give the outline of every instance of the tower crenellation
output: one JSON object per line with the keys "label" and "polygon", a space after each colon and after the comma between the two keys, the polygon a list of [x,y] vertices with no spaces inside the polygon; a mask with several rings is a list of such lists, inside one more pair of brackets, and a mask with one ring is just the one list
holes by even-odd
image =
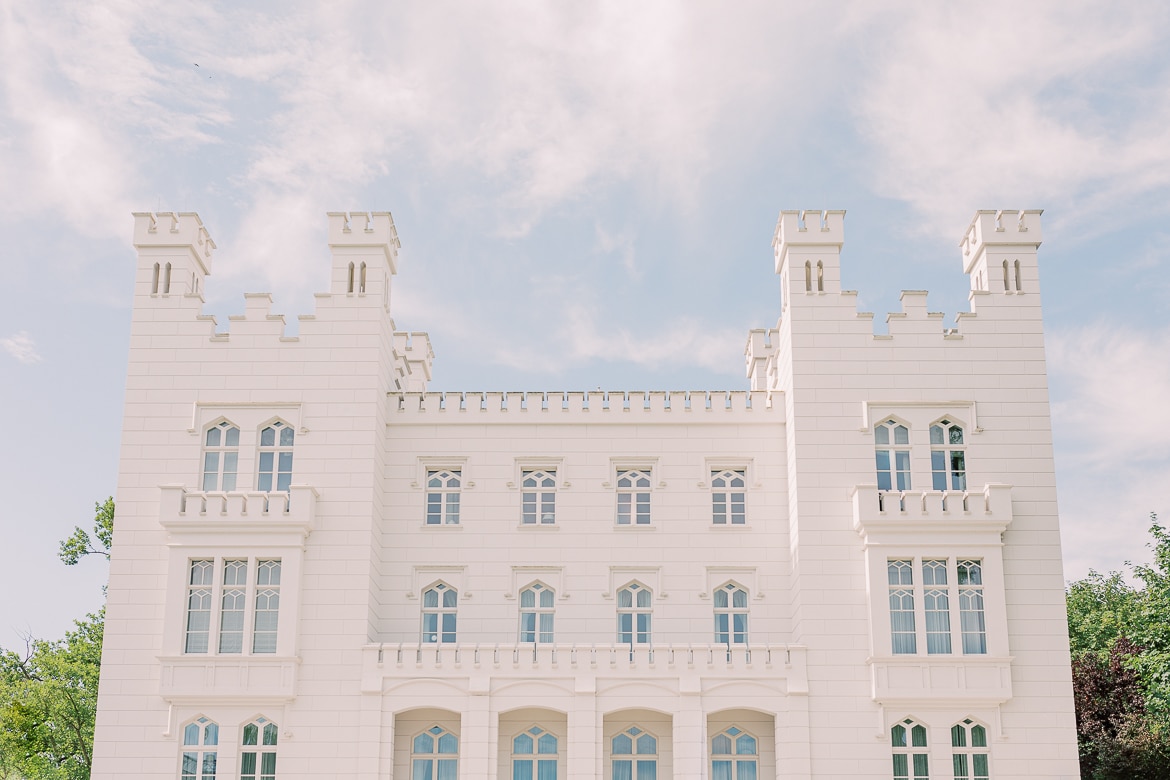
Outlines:
{"label": "tower crenellation", "polygon": [[1041,220],[1042,210],[979,210],[975,215],[960,241],[965,273],[969,274],[971,290],[1011,295],[1038,292],[1039,279],[1037,261],[1037,251],[1042,241]]}
{"label": "tower crenellation", "polygon": [[210,274],[212,253],[216,246],[197,213],[183,212],[134,212],[135,221],[133,244],[138,251],[138,270],[136,278],[136,292],[141,295],[154,296],[189,295],[202,296],[205,278]]}
{"label": "tower crenellation", "polygon": [[844,240],[844,210],[782,210],[779,215],[773,237],[776,271],[782,277],[786,300],[793,301],[801,294],[840,293],[840,253]]}

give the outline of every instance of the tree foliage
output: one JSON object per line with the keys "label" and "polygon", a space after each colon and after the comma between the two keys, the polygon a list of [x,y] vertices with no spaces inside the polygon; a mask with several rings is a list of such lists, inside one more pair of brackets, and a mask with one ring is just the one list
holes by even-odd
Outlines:
{"label": "tree foliage", "polygon": [[95,516],[93,524],[93,537],[80,526],[75,526],[74,532],[60,543],[59,556],[66,565],[75,565],[86,555],[102,555],[108,560],[112,541],[115,505],[112,497],[108,497],[104,502],[95,502]]}
{"label": "tree foliage", "polygon": [[1170,535],[1151,514],[1153,565],[1130,565],[1132,586],[1119,571],[1104,575],[1092,571],[1085,579],[1071,583],[1067,592],[1070,644],[1073,657],[1073,679],[1082,775],[1085,780],[1125,780],[1162,779],[1170,776],[1170,683],[1170,549]]}
{"label": "tree foliage", "polygon": [[[104,608],[80,621],[59,642],[29,638],[20,652],[0,648],[0,780],[85,780],[90,774],[104,623]],[[60,545],[59,556],[66,565],[74,565],[89,554],[109,558],[114,518],[114,501],[96,502],[92,536],[78,526]]]}
{"label": "tree foliage", "polygon": [[0,766],[8,770],[12,776],[48,780],[82,780],[89,777],[104,622],[103,610],[81,621],[60,641],[29,640],[24,653],[2,651],[0,657]]}

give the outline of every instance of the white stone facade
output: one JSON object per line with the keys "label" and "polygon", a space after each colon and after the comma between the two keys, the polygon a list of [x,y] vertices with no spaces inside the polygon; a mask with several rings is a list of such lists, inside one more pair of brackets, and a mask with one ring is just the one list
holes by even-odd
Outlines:
{"label": "white stone facade", "polygon": [[778,325],[748,334],[746,392],[427,393],[433,354],[426,334],[396,332],[389,298],[399,242],[389,213],[328,214],[333,284],[290,338],[266,295],[248,295],[246,311],[222,331],[200,309],[214,244],[196,214],[135,214],[138,263],[93,777],[202,778],[271,778],[490,778],[577,779],[973,778],[1078,777],[1037,265],[1040,212],[978,212],[960,243],[973,309],[947,330],[919,291],[906,291],[883,336],[839,284],[844,212],[781,212],[773,245],[783,291]]}

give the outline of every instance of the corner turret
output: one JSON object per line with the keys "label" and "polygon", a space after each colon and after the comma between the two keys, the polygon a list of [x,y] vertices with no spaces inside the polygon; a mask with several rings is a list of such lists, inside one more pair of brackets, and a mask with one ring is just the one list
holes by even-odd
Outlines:
{"label": "corner turret", "polygon": [[138,252],[138,261],[135,287],[136,295],[151,298],[193,295],[202,299],[205,278],[210,275],[211,255],[216,245],[196,213],[151,212],[134,212],[134,238],[133,243]]}
{"label": "corner turret", "polygon": [[1013,295],[1039,292],[1037,251],[1042,241],[1040,218],[1043,210],[998,211],[992,210],[981,210],[976,213],[959,244],[963,254],[964,270],[970,277],[971,290],[999,294]]}
{"label": "corner turret", "polygon": [[397,271],[397,257],[401,244],[390,212],[328,212],[328,240],[332,256],[330,292],[335,295],[379,298],[385,310],[389,312],[391,278]]}
{"label": "corner turret", "polygon": [[780,212],[773,238],[776,271],[782,278],[785,307],[799,295],[840,292],[840,253],[844,240],[843,222],[845,210],[807,211],[785,210]]}

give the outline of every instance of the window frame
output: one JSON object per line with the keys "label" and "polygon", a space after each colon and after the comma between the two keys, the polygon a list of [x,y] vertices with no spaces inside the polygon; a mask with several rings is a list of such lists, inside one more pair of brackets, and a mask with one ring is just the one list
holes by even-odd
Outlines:
{"label": "window frame", "polygon": [[[635,723],[627,726],[618,731],[608,740],[609,766],[609,777],[613,780],[617,780],[617,762],[629,762],[631,771],[623,776],[632,780],[642,777],[641,764],[648,762],[652,764],[654,777],[658,776],[659,761],[661,754],[659,747],[661,738],[651,731],[642,727]],[[616,753],[616,741],[622,737],[629,739],[631,743],[631,753]],[[654,741],[654,753],[647,753],[639,752],[640,744],[647,736]],[[647,756],[650,758],[639,758],[639,756]]]}
{"label": "window frame", "polygon": [[[654,592],[643,583],[635,580],[631,581],[616,590],[617,643],[628,645],[652,645],[652,625]],[[624,593],[630,593],[630,604],[624,607],[622,603]],[[641,604],[643,594],[646,595],[646,604]],[[628,626],[622,625],[628,621]],[[640,620],[643,616],[645,621]]]}
{"label": "window frame", "polygon": [[[262,424],[258,427],[256,443],[256,488],[258,492],[287,492],[292,482],[296,428],[286,421],[278,418]],[[273,444],[265,444],[265,433],[269,430],[273,431]]]}
{"label": "window frame", "polygon": [[[907,717],[892,725],[889,731],[892,757],[892,780],[929,780],[929,729],[916,719]],[[922,740],[921,744],[914,744],[917,734],[921,734]],[[899,763],[903,763],[906,771],[899,771]],[[904,758],[902,762],[898,762],[900,757]],[[899,741],[899,729],[902,735]]]}
{"label": "window frame", "polygon": [[[557,467],[539,467],[521,466],[519,481],[521,496],[521,525],[528,527],[538,527],[544,525],[554,525],[556,521],[556,494],[559,486]],[[551,485],[539,484],[527,485],[530,479],[537,482],[551,481]],[[531,515],[528,507],[531,502],[532,507]]]}
{"label": "window frame", "polygon": [[[429,645],[455,644],[458,640],[458,629],[457,625],[458,615],[459,591],[447,582],[437,581],[423,588],[420,594],[420,611],[421,615],[420,644]],[[435,605],[427,605],[427,595],[432,592],[436,593]],[[428,619],[434,616],[434,628],[428,631]],[[453,604],[447,605],[447,594],[453,594]],[[427,639],[429,633],[434,639]]]}
{"label": "window frame", "polygon": [[[733,723],[728,726],[710,738],[711,778],[716,777],[716,764],[726,763],[730,772],[727,776],[730,780],[755,780],[759,777],[760,755],[760,738],[753,733]],[[754,753],[739,753],[740,742],[745,738],[751,739],[754,744]],[[730,752],[724,753],[717,753],[717,742],[722,738],[728,740]],[[743,765],[750,763],[753,768],[748,777],[740,778],[740,771]],[[741,758],[741,756],[750,756],[750,758]]]}
{"label": "window frame", "polygon": [[[948,415],[931,423],[928,429],[930,444],[931,482],[932,490],[944,492],[966,492],[968,488],[968,471],[967,460],[966,429],[963,423]],[[958,442],[953,441],[956,430],[958,434]],[[958,459],[958,468],[956,468],[956,455]]]}
{"label": "window frame", "polygon": [[[875,461],[878,489],[885,492],[903,492],[912,490],[912,473],[913,429],[909,423],[895,416],[885,417],[873,426],[875,453]],[[905,431],[905,442],[898,441],[899,431]],[[883,454],[886,458],[883,469]]]}
{"label": "window frame", "polygon": [[[981,555],[891,555],[886,560],[889,600],[886,608],[889,621],[890,653],[895,656],[964,656],[985,657],[990,656],[986,588],[984,576],[986,557]],[[965,609],[964,604],[976,603],[979,609]],[[910,616],[900,622],[894,618],[899,614]],[[894,581],[894,568],[899,570],[899,582]],[[977,576],[978,582],[970,581],[972,569]],[[895,599],[899,600],[901,609],[895,609]],[[903,638],[900,651],[898,637]]]}
{"label": "window frame", "polygon": [[[205,715],[197,715],[182,726],[179,739],[180,747],[180,780],[215,780],[217,774],[219,725]],[[194,743],[188,741],[192,727],[196,730]],[[193,770],[189,772],[187,764],[188,756],[194,763]],[[208,761],[210,757],[210,772],[208,772]]]}
{"label": "window frame", "polygon": [[[539,581],[535,581],[521,589],[518,596],[519,611],[518,640],[521,644],[548,644],[555,642],[555,613],[556,591],[548,585]],[[525,593],[533,593],[533,605],[525,606]],[[528,615],[533,619],[531,629],[526,624]],[[547,595],[549,604],[543,604]]]}
{"label": "window frame", "polygon": [[[283,645],[280,629],[280,581],[286,564],[280,555],[209,555],[186,555],[183,582],[184,604],[179,643],[182,656],[229,657],[269,656],[278,654]],[[257,619],[261,613],[258,600],[262,594],[269,600],[275,594],[276,604],[271,628],[259,629]],[[266,569],[277,573],[275,584],[259,582],[259,574],[263,564],[271,564]],[[255,640],[260,633],[271,636],[270,649],[259,649]],[[192,615],[206,613],[206,627],[192,627]],[[224,610],[227,596],[243,604],[243,609]],[[192,637],[205,634],[203,649],[192,649]],[[239,647],[224,645],[224,636],[238,635]],[[238,626],[226,627],[225,617],[239,615]],[[243,585],[235,578],[228,582],[228,570],[242,573]],[[192,610],[193,599],[197,595],[204,609]],[[201,575],[198,582],[193,581],[197,565]]]}
{"label": "window frame", "polygon": [[[428,527],[447,526],[457,526],[461,524],[462,493],[465,485],[462,468],[458,466],[427,466],[424,475],[424,525]],[[439,484],[432,485],[433,480]]]}
{"label": "window frame", "polygon": [[[511,777],[515,780],[519,780],[518,776],[525,773],[517,771],[519,765],[528,764],[530,772],[526,776],[532,780],[556,780],[559,773],[559,765],[561,738],[551,731],[539,724],[532,724],[511,737],[509,741]],[[533,742],[533,750],[529,753],[517,752],[517,742],[521,737],[526,737]],[[547,737],[553,739],[553,753],[542,752],[541,747]],[[552,763],[552,771],[551,777],[540,772],[541,764]]]}
{"label": "window frame", "polygon": [[[638,465],[616,466],[614,484],[616,500],[615,527],[652,527],[652,496],[654,485],[653,465]],[[629,479],[633,484],[622,486],[623,479]],[[644,478],[646,485],[638,484]]]}
{"label": "window frame", "polygon": [[[951,748],[953,776],[955,780],[990,780],[990,742],[988,738],[989,730],[984,724],[971,718],[967,718],[951,726]],[[982,735],[982,745],[976,744],[978,734]],[[978,763],[982,763],[982,772],[979,771]],[[957,744],[960,740],[964,744]]]}
{"label": "window frame", "polygon": [[[736,467],[714,468],[710,470],[709,481],[712,503],[712,526],[747,526],[746,498],[748,482],[747,467]],[[737,486],[731,484],[716,485],[717,480],[733,481],[736,479],[740,480],[739,491],[734,490]],[[734,499],[738,494],[739,500]],[[722,511],[719,510],[722,503]],[[722,516],[723,520],[718,519]]]}
{"label": "window frame", "polygon": [[[232,492],[237,491],[240,460],[240,448],[241,430],[240,426],[225,418],[203,428],[202,441],[201,476],[200,484],[202,492]],[[214,457],[215,463],[214,468],[209,468],[209,460]],[[217,434],[215,444],[211,443],[212,434]],[[229,460],[232,466],[229,472],[228,466]],[[212,480],[209,488],[209,476]]]}
{"label": "window frame", "polygon": [[[450,729],[438,723],[434,723],[411,737],[410,744],[410,760],[409,769],[411,778],[416,775],[416,764],[421,761],[430,765],[430,778],[439,778],[440,762],[454,762],[454,776],[458,777],[459,767],[460,736]],[[432,749],[428,752],[418,752],[418,739],[427,735],[432,742]],[[445,736],[454,740],[456,750],[452,753],[440,751],[441,744]],[[442,758],[445,756],[453,756],[453,758]]]}
{"label": "window frame", "polygon": [[[750,595],[746,588],[732,580],[714,589],[712,593],[712,604],[714,616],[714,640],[716,644],[730,645],[747,645],[749,641],[750,619]],[[736,594],[742,594],[743,606],[735,606]],[[736,617],[742,617],[738,630],[736,624]],[[722,596],[723,605],[719,604]]]}
{"label": "window frame", "polygon": [[[241,729],[240,748],[240,780],[275,780],[277,775],[279,728],[277,724],[264,716],[257,716],[245,723]],[[249,744],[249,729],[255,729],[255,742]],[[248,756],[252,756],[252,772],[247,771]],[[265,763],[270,763],[269,771],[266,771]],[[270,734],[273,741],[268,741]],[[254,750],[248,750],[249,746]],[[265,760],[271,758],[270,762]]]}

